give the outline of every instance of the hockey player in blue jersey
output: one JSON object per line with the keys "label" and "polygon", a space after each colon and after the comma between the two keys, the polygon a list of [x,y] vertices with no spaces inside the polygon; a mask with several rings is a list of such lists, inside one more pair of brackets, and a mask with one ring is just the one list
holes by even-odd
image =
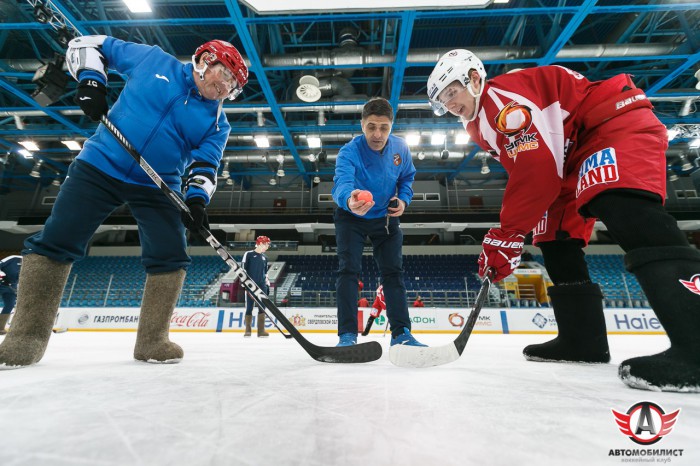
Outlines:
{"label": "hockey player in blue jersey", "polygon": [[[338,322],[339,346],[348,346],[356,344],[358,325],[357,317],[358,279],[361,269],[365,239],[369,237],[373,245],[374,257],[381,275],[392,334],[391,344],[422,346],[410,333],[411,325],[403,276],[402,249],[403,234],[400,228],[399,218],[411,201],[413,194],[412,186],[416,171],[407,145],[404,140],[391,134],[393,111],[391,104],[384,98],[372,98],[363,107],[361,124],[363,133],[341,148],[337,158],[332,196],[337,205],[334,218],[339,260],[339,269],[336,284],[336,291],[338,306]],[[359,200],[358,195],[363,191],[369,191],[372,195],[372,201]]]}
{"label": "hockey player in blue jersey", "polygon": [[[213,40],[197,48],[190,63],[184,64],[158,47],[132,43],[106,36],[83,36],[70,41],[66,61],[70,73],[79,82],[75,100],[86,115],[96,122],[109,112],[109,118],[175,193],[181,190],[182,177],[187,176],[184,198],[194,220],[182,219],[180,211],[159,190],[104,126],[100,125],[72,164],[43,230],[26,240],[16,311],[11,330],[0,346],[0,368],[23,367],[37,362],[43,357],[72,262],[84,258],[91,236],[112,211],[126,203],[136,220],[142,247],[142,262],[147,274],[134,353],[134,359],[154,363],[177,362],[183,358],[183,349],[169,340],[169,322],[181,290],[190,260],[186,252],[185,227],[196,233],[207,221],[205,207],[216,189],[216,173],[231,129],[221,107],[224,99],[234,99],[248,81],[248,69],[236,48],[225,41]],[[110,111],[107,101],[108,67],[127,77],[126,85]]]}
{"label": "hockey player in blue jersey", "polygon": [[[268,250],[271,244],[270,238],[266,236],[258,236],[256,240],[256,245],[255,249],[245,253],[242,259],[242,265],[248,275],[265,293],[269,295],[269,287],[270,283],[267,276],[268,266],[268,260],[264,253]],[[247,292],[245,298],[246,305],[245,322],[245,330],[244,337],[250,337],[252,330],[252,316],[253,308],[256,304]],[[265,319],[266,315],[263,309],[258,309],[257,332],[258,337],[267,337],[270,335],[265,330]]]}
{"label": "hockey player in blue jersey", "polygon": [[0,313],[0,335],[6,335],[5,328],[10,316],[16,302],[17,289],[20,269],[22,262],[22,256],[13,255],[0,260],[0,298],[4,302],[3,307]]}

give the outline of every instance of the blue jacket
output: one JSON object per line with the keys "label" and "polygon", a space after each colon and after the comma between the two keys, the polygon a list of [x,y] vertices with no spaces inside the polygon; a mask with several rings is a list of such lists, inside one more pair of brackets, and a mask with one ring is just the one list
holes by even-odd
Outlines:
{"label": "blue jacket", "polygon": [[22,256],[9,256],[1,260],[0,261],[0,269],[5,275],[0,282],[0,285],[8,286],[16,290],[18,281],[22,259]]}
{"label": "blue jacket", "polygon": [[[107,61],[107,66],[128,77],[126,85],[109,112],[108,117],[135,148],[173,190],[180,192],[183,177],[188,166],[195,162],[205,162],[209,167],[195,168],[195,172],[208,172],[216,180],[216,168],[220,163],[230,130],[230,126],[223,111],[217,120],[219,101],[205,99],[199,94],[192,74],[193,64],[184,64],[158,47],[126,42],[109,36],[102,45],[101,52]],[[77,158],[90,164],[112,177],[128,183],[154,187],[153,182],[103,125],[99,125],[94,135],[87,141]],[[203,197],[208,204],[210,199],[205,191],[191,185],[185,197]]]}
{"label": "blue jacket", "polygon": [[334,200],[338,206],[350,212],[347,203],[352,191],[356,189],[366,190],[372,193],[375,204],[363,218],[372,219],[386,216],[389,200],[395,196],[404,201],[408,207],[412,199],[413,193],[412,186],[416,171],[413,164],[409,148],[403,139],[396,136],[390,135],[386,145],[380,153],[370,148],[364,135],[356,137],[341,148],[337,157],[332,195]]}
{"label": "blue jacket", "polygon": [[243,255],[242,262],[242,266],[252,280],[259,286],[265,290],[267,286],[267,277],[268,261],[264,253],[259,253],[253,250],[247,252]]}

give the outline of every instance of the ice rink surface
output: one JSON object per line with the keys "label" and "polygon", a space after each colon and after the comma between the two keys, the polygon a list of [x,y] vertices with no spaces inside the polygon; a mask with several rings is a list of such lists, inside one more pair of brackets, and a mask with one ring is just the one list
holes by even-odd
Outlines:
{"label": "ice rink surface", "polygon": [[[700,395],[647,392],[626,388],[617,377],[617,363],[628,357],[656,352],[668,346],[665,336],[610,336],[613,364],[595,366],[527,362],[520,353],[525,345],[550,339],[549,335],[473,335],[461,359],[447,366],[424,369],[401,369],[388,362],[388,338],[372,337],[384,345],[383,359],[372,363],[351,365],[319,363],[310,358],[295,342],[274,334],[269,339],[243,338],[241,333],[172,333],[172,339],[183,346],[186,358],[178,365],[152,365],[132,360],[135,333],[99,332],[70,332],[53,335],[44,359],[36,367],[0,372],[0,465],[14,465],[416,465],[588,465],[629,464],[620,457],[609,457],[610,450],[641,448],[619,432],[610,409],[624,412],[637,401],[653,401],[668,413],[682,408],[674,430],[650,448],[683,449],[682,456],[670,457],[670,464],[700,465]],[[305,334],[314,344],[334,345],[338,338],[331,334]],[[417,335],[420,340],[433,345],[447,344],[453,335]],[[644,463],[658,462],[644,457]]]}

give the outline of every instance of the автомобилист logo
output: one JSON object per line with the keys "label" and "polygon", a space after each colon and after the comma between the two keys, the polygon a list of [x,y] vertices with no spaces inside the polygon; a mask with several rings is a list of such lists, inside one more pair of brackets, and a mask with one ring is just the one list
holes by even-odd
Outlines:
{"label": "\u0430\u0432\u0442\u043e\u043c\u043e\u0431\u0438\u043b\u0438\u0441\u0442 logo", "polygon": [[621,457],[623,462],[635,461],[662,462],[670,462],[673,457],[682,457],[685,449],[656,447],[649,448],[670,434],[676,425],[681,409],[676,410],[667,414],[661,406],[653,402],[647,401],[641,401],[634,404],[625,412],[618,411],[614,409],[611,410],[620,433],[636,444],[632,447],[621,449],[610,449],[608,457]]}

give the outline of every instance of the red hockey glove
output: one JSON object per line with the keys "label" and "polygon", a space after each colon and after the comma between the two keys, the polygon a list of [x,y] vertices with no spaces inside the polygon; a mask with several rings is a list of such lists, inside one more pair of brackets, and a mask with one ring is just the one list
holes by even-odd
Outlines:
{"label": "red hockey glove", "polygon": [[478,260],[479,268],[479,275],[483,277],[487,268],[493,268],[495,272],[494,282],[500,281],[510,275],[513,271],[520,264],[525,235],[517,231],[504,231],[500,229],[490,229],[485,236],[482,244],[483,248]]}

